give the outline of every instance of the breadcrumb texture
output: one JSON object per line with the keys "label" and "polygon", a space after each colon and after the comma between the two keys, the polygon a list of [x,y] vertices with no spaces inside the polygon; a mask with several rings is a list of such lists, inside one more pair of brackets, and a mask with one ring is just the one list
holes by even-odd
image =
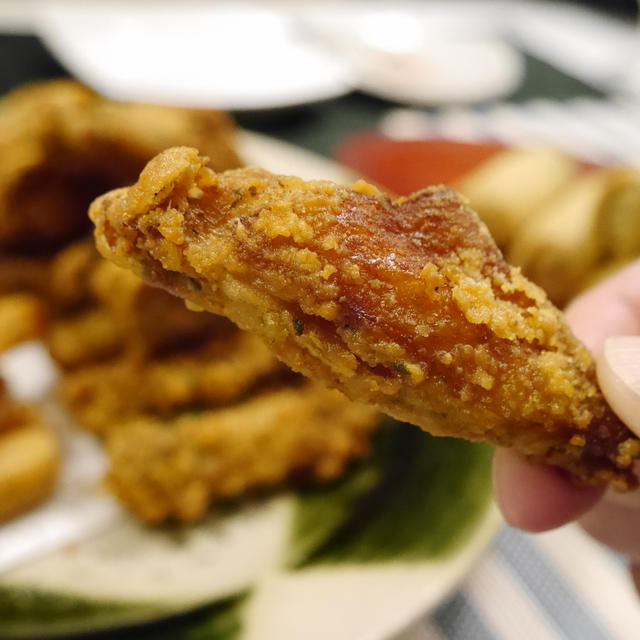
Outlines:
{"label": "breadcrumb texture", "polygon": [[[179,299],[159,289],[150,287],[132,273],[105,260],[98,254],[92,241],[88,239],[73,244],[57,254],[51,262],[48,276],[49,288],[44,298],[48,312],[48,322],[44,332],[45,342],[53,359],[66,372],[75,371],[114,357],[141,362],[160,355],[191,346],[232,325],[225,318],[188,311]],[[130,390],[127,395],[144,394],[144,389]],[[0,296],[0,311],[3,302]]]}
{"label": "breadcrumb texture", "polygon": [[106,443],[112,465],[106,482],[115,495],[145,521],[158,522],[170,516],[187,521],[201,517],[212,501],[236,497],[247,492],[280,485],[292,475],[324,482],[339,477],[351,460],[369,453],[370,438],[378,423],[376,410],[352,402],[339,392],[308,384],[298,388],[286,388],[255,396],[237,405],[195,414],[182,414],[168,425],[156,420],[140,419],[114,431]]}
{"label": "breadcrumb texture", "polygon": [[18,403],[8,396],[4,382],[0,378],[0,523],[27,511],[45,500],[51,493],[55,486],[60,464],[61,454],[57,439],[52,430],[44,425],[40,415],[31,407]]}
{"label": "breadcrumb texture", "polygon": [[34,294],[12,294],[0,295],[0,353],[24,341],[41,337],[44,321],[44,312],[42,303]]}
{"label": "breadcrumb texture", "polygon": [[258,336],[240,330],[224,317],[187,310],[182,300],[160,289],[151,287],[133,274],[100,257],[92,243],[81,241],[60,252],[51,264],[47,301],[50,315],[45,341],[62,374],[58,390],[63,406],[71,412],[78,425],[101,436],[111,462],[106,485],[141,520],[155,523],[167,519],[191,521],[202,517],[212,502],[257,490],[264,491],[299,476],[308,481],[327,481],[338,477],[353,459],[366,455],[381,417],[375,408],[351,402],[341,393],[303,384],[305,379],[286,368]]}
{"label": "breadcrumb texture", "polygon": [[167,146],[178,144],[199,144],[212,160],[212,165],[218,170],[241,166],[233,147],[234,125],[225,113],[220,112],[120,102],[105,99],[79,83],[69,80],[56,80],[29,84],[13,91],[0,100],[0,248],[12,251],[50,251],[88,231],[86,208],[90,200],[107,189],[133,182],[147,161]]}
{"label": "breadcrumb texture", "polygon": [[348,188],[327,182],[303,180],[249,168],[216,174],[194,148],[171,148],[151,160],[134,186],[109,192],[94,202],[90,209],[100,253],[187,300],[190,305],[227,316],[240,326],[261,336],[289,366],[358,400],[376,405],[397,418],[412,422],[435,434],[452,435],[513,448],[530,459],[563,467],[580,483],[610,482],[621,490],[635,485],[631,465],[640,452],[640,443],[607,407],[597,386],[593,360],[542,291],[505,262],[485,226],[453,190],[436,186],[394,201],[363,182]]}

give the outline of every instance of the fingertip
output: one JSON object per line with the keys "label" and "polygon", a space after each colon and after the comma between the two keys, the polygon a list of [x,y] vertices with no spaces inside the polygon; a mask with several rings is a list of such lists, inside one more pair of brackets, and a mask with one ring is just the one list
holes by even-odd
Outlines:
{"label": "fingertip", "polygon": [[497,449],[494,457],[492,473],[495,498],[506,521],[511,526],[531,532],[541,532],[561,526],[572,521],[590,509],[601,498],[605,487],[578,487],[572,484],[558,471],[552,468],[530,463],[510,450]]}
{"label": "fingertip", "polygon": [[631,336],[615,336],[609,337],[605,340],[603,350],[597,362],[597,369],[598,381],[602,391],[613,410],[635,435],[640,436],[640,335]]}

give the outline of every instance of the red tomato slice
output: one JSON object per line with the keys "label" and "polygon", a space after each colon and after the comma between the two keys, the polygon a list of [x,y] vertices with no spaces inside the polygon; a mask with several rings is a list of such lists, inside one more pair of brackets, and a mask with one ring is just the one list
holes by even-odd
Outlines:
{"label": "red tomato slice", "polygon": [[429,185],[438,184],[450,184],[497,152],[505,148],[498,144],[477,144],[458,142],[441,139],[407,141],[393,140],[376,133],[362,133],[349,138],[339,146],[335,155],[339,162],[354,169],[363,176],[398,195],[407,195]]}

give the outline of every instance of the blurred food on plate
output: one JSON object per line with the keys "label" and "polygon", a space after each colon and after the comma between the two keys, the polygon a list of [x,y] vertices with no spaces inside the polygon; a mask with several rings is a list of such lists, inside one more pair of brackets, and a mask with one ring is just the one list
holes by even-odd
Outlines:
{"label": "blurred food on plate", "polygon": [[566,304],[583,286],[584,279],[596,268],[600,256],[596,234],[596,221],[600,204],[608,189],[610,173],[607,169],[596,169],[579,175],[545,200],[535,209],[529,219],[516,228],[505,244],[505,250],[510,260],[544,287],[550,296],[560,304]]}
{"label": "blurred food on plate", "polygon": [[202,144],[215,165],[222,169],[241,165],[233,149],[233,125],[227,116],[221,112],[116,102],[104,99],[82,85],[67,79],[31,84],[13,91],[0,101],[0,151],[3,161],[0,171],[0,247],[11,252],[51,251],[87,232],[86,203],[106,189],[132,182],[148,159],[167,146],[186,141]]}
{"label": "blurred food on plate", "polygon": [[[239,330],[224,319],[187,309],[180,300],[100,258],[89,235],[86,208],[97,194],[133,182],[146,162],[164,148],[180,144],[200,147],[218,171],[243,164],[234,147],[235,125],[226,113],[110,101],[72,80],[59,80],[20,87],[0,101],[0,148],[7,160],[0,169],[0,324],[3,348],[41,336],[60,372],[57,397],[80,427],[100,436],[112,463],[106,482],[114,494],[144,521],[199,519],[213,501],[280,484],[289,478],[327,480],[337,477],[352,459],[365,455],[381,418],[377,411],[347,402],[340,394],[322,392],[285,368],[258,339]],[[390,190],[402,195],[433,183],[447,182],[466,195],[488,226],[507,257],[547,291],[554,302],[563,306],[581,289],[640,253],[640,174],[632,170],[589,166],[550,147],[508,148],[495,143],[469,144],[444,140],[399,142],[365,134],[344,143],[339,159]],[[272,454],[256,459],[256,450]]]}
{"label": "blurred food on plate", "polygon": [[50,428],[43,424],[41,417],[35,409],[15,401],[9,397],[4,383],[0,378],[0,523],[21,513],[37,505],[47,498],[54,488],[60,463],[61,454],[56,437]]}
{"label": "blurred food on plate", "polygon": [[547,145],[508,148],[492,143],[475,144],[440,139],[426,140],[395,140],[372,134],[360,134],[345,142],[337,151],[337,159],[399,195],[406,195],[429,184],[446,183],[468,197],[471,205],[485,222],[510,263],[521,267],[524,274],[542,287],[556,305],[564,306],[580,292],[640,255],[640,171],[631,168],[594,166],[580,161]]}
{"label": "blurred food on plate", "polygon": [[407,195],[427,185],[438,184],[450,184],[504,148],[503,145],[491,143],[481,144],[473,144],[442,139],[422,140],[397,140],[388,138],[375,133],[366,132],[356,134],[342,143],[337,150],[336,157],[343,164],[354,169],[363,176],[399,195]]}
{"label": "blurred food on plate", "polygon": [[72,244],[57,254],[52,261],[50,272],[50,285],[48,301],[49,318],[45,339],[53,359],[67,373],[81,366],[106,360],[113,356],[150,357],[173,349],[184,348],[202,339],[207,332],[223,322],[216,318],[208,318],[188,310],[172,296],[161,290],[144,285],[141,280],[103,260],[96,250],[91,237]]}
{"label": "blurred food on plate", "polygon": [[[339,476],[351,459],[365,455],[380,418],[376,410],[351,403],[337,392],[327,392],[303,383],[302,377],[287,370],[258,339],[235,328],[224,318],[188,310],[180,299],[143,283],[138,277],[102,259],[93,245],[86,212],[92,199],[105,190],[134,182],[146,162],[165,147],[183,144],[200,145],[218,171],[242,165],[234,147],[234,123],[221,111],[195,110],[110,101],[69,79],[32,84],[16,90],[0,101],[0,149],[4,158],[0,173],[0,322],[3,348],[40,336],[61,373],[56,396],[80,426],[101,436],[112,463],[107,484],[116,496],[143,520],[156,522],[168,518],[194,520],[203,516],[212,500],[237,496],[249,490],[279,485],[290,476],[327,481]],[[13,452],[30,446],[38,471],[44,467],[46,436],[34,427],[9,443]],[[43,496],[52,483],[28,468],[34,488],[39,478]]]}
{"label": "blurred food on plate", "polygon": [[578,171],[579,166],[578,162],[552,148],[516,148],[502,150],[454,181],[456,188],[470,199],[472,206],[489,227],[494,238],[499,246],[504,248],[518,228],[526,222],[546,200],[571,180]]}
{"label": "blurred food on plate", "polygon": [[41,336],[44,322],[44,311],[42,303],[37,296],[29,293],[6,293],[0,295],[0,353],[22,342]]}
{"label": "blurred food on plate", "polygon": [[118,427],[106,442],[112,464],[107,483],[117,496],[145,521],[156,522],[171,516],[187,521],[201,517],[212,501],[218,498],[233,498],[255,488],[278,486],[293,475],[300,479],[326,481],[339,477],[353,459],[370,452],[371,438],[380,421],[377,409],[352,402],[339,392],[311,383],[298,381],[296,385],[289,384],[264,389],[235,404],[194,413],[183,413],[169,423],[146,417]]}
{"label": "blurred food on plate", "polygon": [[53,262],[51,277],[54,314],[45,339],[51,355],[61,368],[60,397],[80,426],[103,436],[112,464],[108,484],[117,496],[145,521],[159,521],[171,516],[190,521],[201,517],[214,498],[236,496],[251,488],[276,485],[293,473],[327,480],[338,476],[349,460],[368,451],[368,436],[379,423],[378,411],[352,404],[339,394],[302,387],[302,377],[287,370],[258,338],[239,330],[222,317],[188,310],[180,299],[143,283],[138,277],[100,258],[91,241],[82,241],[61,252]]}

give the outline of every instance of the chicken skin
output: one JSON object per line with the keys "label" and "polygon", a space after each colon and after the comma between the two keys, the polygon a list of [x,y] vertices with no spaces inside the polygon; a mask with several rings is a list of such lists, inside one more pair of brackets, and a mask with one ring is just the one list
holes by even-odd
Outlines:
{"label": "chicken skin", "polygon": [[640,442],[611,411],[597,386],[593,360],[542,290],[506,263],[482,221],[453,190],[434,186],[395,201],[362,181],[349,188],[322,181],[305,181],[252,168],[215,173],[194,148],[179,147],[162,152],[148,164],[135,185],[107,193],[93,202],[89,214],[96,226],[97,246],[103,255],[147,280],[186,299],[189,305],[227,316],[241,328],[256,333],[293,369],[344,392],[351,399],[375,405],[394,417],[417,424],[433,434],[456,436],[512,448],[532,460],[562,467],[579,483],[610,482],[621,490],[636,485],[630,466],[640,452]]}

